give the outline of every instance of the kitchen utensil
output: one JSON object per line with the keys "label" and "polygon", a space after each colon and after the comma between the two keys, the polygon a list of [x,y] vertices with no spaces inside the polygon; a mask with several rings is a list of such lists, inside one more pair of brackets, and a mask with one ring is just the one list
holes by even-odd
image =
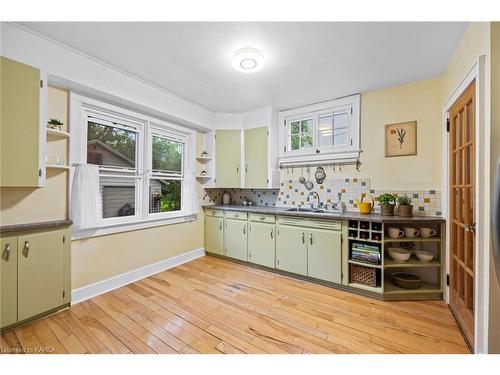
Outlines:
{"label": "kitchen utensil", "polygon": [[317,184],[322,184],[326,177],[326,173],[323,167],[319,166],[321,167],[317,167],[316,171],[314,175]]}
{"label": "kitchen utensil", "polygon": [[426,263],[430,261],[434,258],[434,254],[433,253],[428,251],[419,250],[414,252],[417,258],[421,261]]}
{"label": "kitchen utensil", "polygon": [[416,228],[410,227],[405,227],[404,230],[405,234],[407,238],[411,238],[418,237],[420,233]]}
{"label": "kitchen utensil", "polygon": [[390,238],[395,239],[403,237],[405,233],[401,229],[394,227],[389,227],[388,229],[388,233]]}
{"label": "kitchen utensil", "polygon": [[301,176],[299,178],[299,183],[304,184],[306,180],[304,176],[303,175],[303,166],[301,169]]}
{"label": "kitchen utensil", "polygon": [[398,272],[391,274],[392,279],[395,286],[406,289],[416,289],[420,288],[422,280],[421,277],[418,276],[414,274],[403,272]]}
{"label": "kitchen utensil", "polygon": [[369,202],[363,202],[363,201],[366,196],[366,194],[362,194],[361,197],[361,201],[360,201],[356,199],[355,201],[358,207],[361,214],[369,214],[373,211],[374,205],[374,200],[373,196],[369,195],[370,199],[371,199],[371,203]]}
{"label": "kitchen utensil", "polygon": [[425,227],[419,228],[420,236],[425,238],[429,237],[433,237],[436,235],[436,231],[434,229]]}
{"label": "kitchen utensil", "polygon": [[389,248],[388,251],[389,255],[394,261],[398,263],[402,263],[406,261],[410,258],[411,254],[410,250],[406,250],[401,248]]}
{"label": "kitchen utensil", "polygon": [[306,189],[310,191],[311,190],[314,188],[314,183],[312,181],[308,180],[304,183],[304,185],[306,188]]}

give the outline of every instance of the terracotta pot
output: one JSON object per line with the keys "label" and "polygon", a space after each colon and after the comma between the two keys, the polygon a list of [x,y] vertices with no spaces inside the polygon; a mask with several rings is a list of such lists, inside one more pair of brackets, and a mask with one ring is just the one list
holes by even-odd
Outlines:
{"label": "terracotta pot", "polygon": [[391,204],[387,204],[385,205],[381,205],[381,215],[384,216],[394,216],[394,211],[395,205]]}
{"label": "terracotta pot", "polygon": [[412,213],[413,209],[413,205],[399,205],[398,208],[398,216],[410,217],[414,215]]}

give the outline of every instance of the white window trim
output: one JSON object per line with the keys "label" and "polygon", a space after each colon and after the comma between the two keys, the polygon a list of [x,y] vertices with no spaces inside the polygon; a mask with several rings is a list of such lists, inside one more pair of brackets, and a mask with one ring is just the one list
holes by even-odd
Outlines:
{"label": "white window trim", "polygon": [[[283,111],[279,112],[279,164],[307,162],[318,162],[330,160],[334,160],[358,158],[361,151],[360,146],[360,94],[350,96]],[[347,145],[331,147],[319,147],[319,116],[328,113],[338,112],[345,110],[352,111],[349,122],[349,140]],[[313,147],[308,149],[298,150],[290,150],[289,139],[290,126],[289,125],[293,120],[311,118],[313,119]],[[349,143],[352,138],[352,145]],[[319,153],[315,150],[319,149]]]}
{"label": "white window trim", "polygon": [[[181,195],[181,210],[179,211],[157,214],[149,214],[149,194],[143,194],[148,184],[146,173],[142,168],[145,164],[150,171],[152,160],[148,153],[152,149],[150,135],[152,130],[173,139],[184,141],[183,169],[182,180],[188,172],[194,174],[195,170],[196,132],[187,128],[143,114],[74,93],[70,93],[70,122],[71,126],[70,151],[70,181],[73,182],[74,172],[74,164],[85,163],[87,156],[86,142],[87,136],[87,113],[109,117],[115,117],[118,122],[137,127],[140,131],[137,143],[137,168],[139,172],[140,182],[136,184],[136,198],[135,215],[130,217],[105,219],[103,223],[97,227],[77,230],[72,233],[74,239],[81,239],[147,228],[196,220],[197,216],[191,212],[191,206],[187,199],[187,185],[183,184]],[[71,215],[71,205],[69,209]]]}

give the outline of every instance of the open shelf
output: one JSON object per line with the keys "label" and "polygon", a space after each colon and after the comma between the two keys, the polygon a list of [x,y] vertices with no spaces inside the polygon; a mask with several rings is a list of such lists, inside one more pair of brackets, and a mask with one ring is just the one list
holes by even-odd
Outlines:
{"label": "open shelf", "polygon": [[198,179],[206,179],[204,180],[212,179],[212,177],[210,176],[203,176],[199,175],[195,177]]}
{"label": "open shelf", "polygon": [[437,237],[431,238],[424,238],[420,237],[410,238],[404,238],[394,239],[386,237],[385,236],[384,242],[389,243],[408,242],[441,242],[441,238],[435,238]]}
{"label": "open shelf", "polygon": [[408,261],[401,263],[396,262],[393,260],[388,256],[387,255],[384,261],[384,268],[397,268],[420,267],[440,267],[442,263],[438,260],[432,260],[428,262],[422,262],[419,260],[414,258],[410,258]]}
{"label": "open shelf", "polygon": [[57,165],[47,164],[46,167],[46,169],[54,169],[65,170],[69,170],[69,166],[65,165]]}
{"label": "open shelf", "polygon": [[202,162],[206,161],[210,161],[212,159],[209,157],[196,157],[196,160]]}
{"label": "open shelf", "polygon": [[381,269],[382,267],[383,266],[372,263],[365,262],[353,260],[351,259],[347,261],[349,262],[349,263],[358,265],[368,267],[374,268]]}
{"label": "open shelf", "polygon": [[47,129],[47,135],[56,138],[69,138],[70,136],[70,134],[66,132],[54,129],[48,128]]}
{"label": "open shelf", "polygon": [[378,286],[377,287],[373,287],[357,283],[349,283],[348,286],[351,287],[367,291],[381,294],[382,292],[382,287]]}
{"label": "open shelf", "polygon": [[389,280],[385,280],[384,285],[384,294],[410,294],[415,293],[413,294],[432,293],[438,293],[442,292],[441,287],[437,284],[423,281],[420,288],[416,289],[408,289],[400,288],[396,286]]}

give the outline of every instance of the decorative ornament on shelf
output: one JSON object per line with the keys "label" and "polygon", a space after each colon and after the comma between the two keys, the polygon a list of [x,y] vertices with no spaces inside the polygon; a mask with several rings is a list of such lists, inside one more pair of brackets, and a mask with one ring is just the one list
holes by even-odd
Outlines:
{"label": "decorative ornament on shelf", "polygon": [[51,118],[47,123],[47,127],[51,129],[55,129],[56,130],[61,131],[64,124],[63,122],[57,119],[55,119]]}
{"label": "decorative ornament on shelf", "polygon": [[200,173],[200,176],[206,176],[207,172],[204,170],[203,169]]}
{"label": "decorative ornament on shelf", "polygon": [[201,157],[203,158],[207,158],[208,156],[208,154],[206,150],[205,150],[201,153]]}

